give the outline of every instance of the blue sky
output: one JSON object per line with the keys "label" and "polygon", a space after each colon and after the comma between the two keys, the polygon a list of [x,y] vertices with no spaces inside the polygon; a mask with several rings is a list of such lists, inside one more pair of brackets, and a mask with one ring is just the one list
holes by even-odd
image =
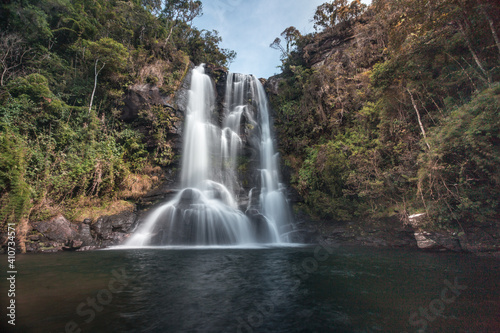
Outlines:
{"label": "blue sky", "polygon": [[[237,57],[230,67],[230,71],[248,74],[253,74],[259,77],[267,78],[281,71],[276,67],[280,65],[280,52],[269,47],[276,37],[280,37],[281,32],[289,26],[295,26],[303,35],[314,31],[312,20],[316,8],[327,0],[203,0],[203,16],[195,19],[193,25],[200,29],[217,30],[223,40],[220,46],[237,51]],[[362,1],[366,3],[371,1]]]}

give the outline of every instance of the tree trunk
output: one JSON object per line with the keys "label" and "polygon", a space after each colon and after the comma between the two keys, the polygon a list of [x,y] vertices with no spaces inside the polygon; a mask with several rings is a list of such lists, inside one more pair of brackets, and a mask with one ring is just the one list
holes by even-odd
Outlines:
{"label": "tree trunk", "polygon": [[420,113],[418,109],[412,94],[410,90],[408,88],[407,91],[409,94],[414,108],[417,114],[417,116],[419,124],[424,140],[429,150],[431,149],[429,142],[428,144],[426,133],[423,124],[421,120]]}
{"label": "tree trunk", "polygon": [[97,85],[97,81],[99,73],[100,73],[106,64],[107,63],[103,63],[102,67],[98,70],[97,71],[97,66],[99,59],[96,59],[94,68],[95,70],[95,77],[94,86],[91,97],[89,108],[89,113],[90,113],[92,108],[93,102],[94,97]]}
{"label": "tree trunk", "polygon": [[0,81],[0,86],[4,86],[4,77],[7,71],[7,67],[5,66],[4,65],[4,69],[1,76]]}
{"label": "tree trunk", "polygon": [[169,40],[170,39],[173,32],[174,26],[172,26],[169,32],[169,35],[167,37],[165,42],[166,42],[167,45]]}
{"label": "tree trunk", "polygon": [[488,22],[494,39],[497,47],[499,51],[499,58],[500,56],[500,41],[497,33],[495,29],[494,23],[490,16],[489,16],[487,11],[484,5],[483,6],[482,4],[481,9]]}
{"label": "tree trunk", "polygon": [[486,78],[487,82],[491,84],[491,80],[487,72],[481,63],[477,55],[473,49],[471,43],[463,26],[461,22],[459,20],[458,24],[463,36],[467,47],[472,55],[474,60],[479,68]]}

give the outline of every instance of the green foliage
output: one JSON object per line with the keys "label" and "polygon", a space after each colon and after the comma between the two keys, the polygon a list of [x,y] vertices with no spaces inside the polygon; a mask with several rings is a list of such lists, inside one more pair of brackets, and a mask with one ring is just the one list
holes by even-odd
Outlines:
{"label": "green foliage", "polygon": [[426,211],[435,225],[452,226],[462,221],[492,221],[499,216],[499,184],[498,93],[500,45],[492,18],[500,15],[500,6],[491,2],[480,5],[474,1],[443,1],[422,3],[416,0],[376,0],[369,8],[351,12],[348,1],[329,2],[318,7],[315,18],[316,26],[327,28],[322,32],[297,38],[296,48],[283,62],[278,94],[270,98],[276,113],[275,121],[281,152],[286,164],[293,168],[292,183],[303,196],[310,211],[323,218],[351,219],[357,216],[377,217],[398,214],[404,222],[411,213]]}
{"label": "green foliage", "polygon": [[16,222],[23,218],[47,218],[61,212],[71,215],[86,205],[104,206],[108,202],[138,196],[151,188],[153,179],[162,173],[154,165],[168,166],[175,158],[168,136],[177,120],[170,110],[155,106],[140,119],[146,126],[151,137],[147,137],[133,124],[124,123],[120,113],[123,97],[131,85],[146,83],[156,85],[164,95],[171,97],[181,85],[192,62],[224,66],[235,57],[235,52],[219,48],[221,39],[216,32],[200,31],[191,25],[192,20],[202,13],[201,1],[172,1],[154,0],[134,1],[79,0],[3,1],[0,5],[0,203],[0,223],[11,221]]}
{"label": "green foliage", "polygon": [[173,123],[179,120],[170,109],[165,108],[162,106],[152,106],[151,108],[144,110],[140,113],[140,117],[148,123],[149,135],[155,142],[156,150],[153,158],[158,165],[167,166],[173,161],[174,155],[171,142],[168,138],[168,132],[170,128],[172,128]]}
{"label": "green foliage", "polygon": [[326,28],[335,26],[335,25],[340,23],[347,22],[357,17],[365,11],[366,5],[359,0],[354,0],[349,3],[347,0],[335,0],[330,3],[328,2],[321,5],[317,9],[314,16],[314,25],[316,29],[320,27]]}
{"label": "green foliage", "polygon": [[302,167],[299,171],[298,188],[301,194],[306,197],[306,202],[312,209],[315,215],[325,218],[332,218],[338,220],[347,220],[352,219],[357,204],[348,197],[343,194],[346,187],[346,182],[349,172],[348,157],[341,141],[331,142],[308,150],[308,155]]}
{"label": "green foliage", "polygon": [[116,75],[127,68],[127,63],[129,56],[128,50],[120,43],[110,38],[102,38],[95,42],[89,41],[84,41],[84,46],[87,58],[90,58],[95,61],[99,61],[106,65],[106,69]]}
{"label": "green foliage", "polygon": [[420,188],[429,203],[429,211],[438,219],[442,221],[449,221],[455,219],[474,219],[481,223],[494,219],[498,214],[500,202],[495,198],[500,198],[500,85],[497,84],[485,90],[466,104],[457,108],[443,121],[444,125],[433,130],[430,136],[430,141],[433,148],[432,153],[419,155],[423,165],[419,171]]}
{"label": "green foliage", "polygon": [[30,208],[31,190],[25,179],[26,167],[26,155],[27,149],[25,144],[19,136],[11,132],[0,132],[0,222],[4,225],[0,226],[3,230],[5,223],[17,223],[21,218],[26,217],[27,212]]}
{"label": "green foliage", "polygon": [[140,172],[146,164],[147,160],[147,151],[144,142],[144,136],[140,133],[131,129],[126,129],[116,134],[119,141],[118,143],[123,149],[123,160],[129,162],[129,167],[132,172]]}

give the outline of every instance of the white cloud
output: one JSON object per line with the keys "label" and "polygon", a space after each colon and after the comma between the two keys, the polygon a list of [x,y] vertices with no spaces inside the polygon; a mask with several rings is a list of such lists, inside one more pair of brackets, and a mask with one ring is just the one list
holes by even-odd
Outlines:
{"label": "white cloud", "polygon": [[313,25],[311,21],[316,7],[327,1],[324,0],[203,0],[204,14],[201,18],[195,19],[194,25],[201,29],[218,30],[223,40],[220,46],[237,51],[237,57],[235,61],[230,67],[230,71],[245,73],[267,78],[281,71],[276,67],[280,65],[279,52],[268,47],[279,34],[289,26],[294,26],[304,34],[313,32]]}

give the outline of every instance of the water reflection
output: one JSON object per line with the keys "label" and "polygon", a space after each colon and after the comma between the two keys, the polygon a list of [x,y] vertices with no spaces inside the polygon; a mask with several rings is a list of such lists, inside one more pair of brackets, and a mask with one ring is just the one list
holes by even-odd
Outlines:
{"label": "water reflection", "polygon": [[[149,249],[19,256],[17,328],[19,332],[64,332],[66,323],[74,321],[83,332],[370,332],[415,332],[419,326],[409,322],[410,316],[421,308],[431,309],[429,304],[441,294],[445,280],[453,282],[456,277],[467,288],[437,316],[431,314],[434,320],[427,320],[427,332],[494,332],[500,325],[497,313],[500,303],[500,293],[497,284],[500,279],[500,266],[498,261],[455,254],[432,254],[416,252],[362,249],[336,249],[330,254],[318,256],[314,248],[213,249],[169,250]],[[95,313],[95,318],[87,324],[88,316],[80,316],[76,310],[80,304],[96,297],[101,290],[106,290],[114,276],[112,270],[125,271],[129,282],[120,293],[112,293],[112,300]],[[424,318],[419,313],[413,323]]]}

